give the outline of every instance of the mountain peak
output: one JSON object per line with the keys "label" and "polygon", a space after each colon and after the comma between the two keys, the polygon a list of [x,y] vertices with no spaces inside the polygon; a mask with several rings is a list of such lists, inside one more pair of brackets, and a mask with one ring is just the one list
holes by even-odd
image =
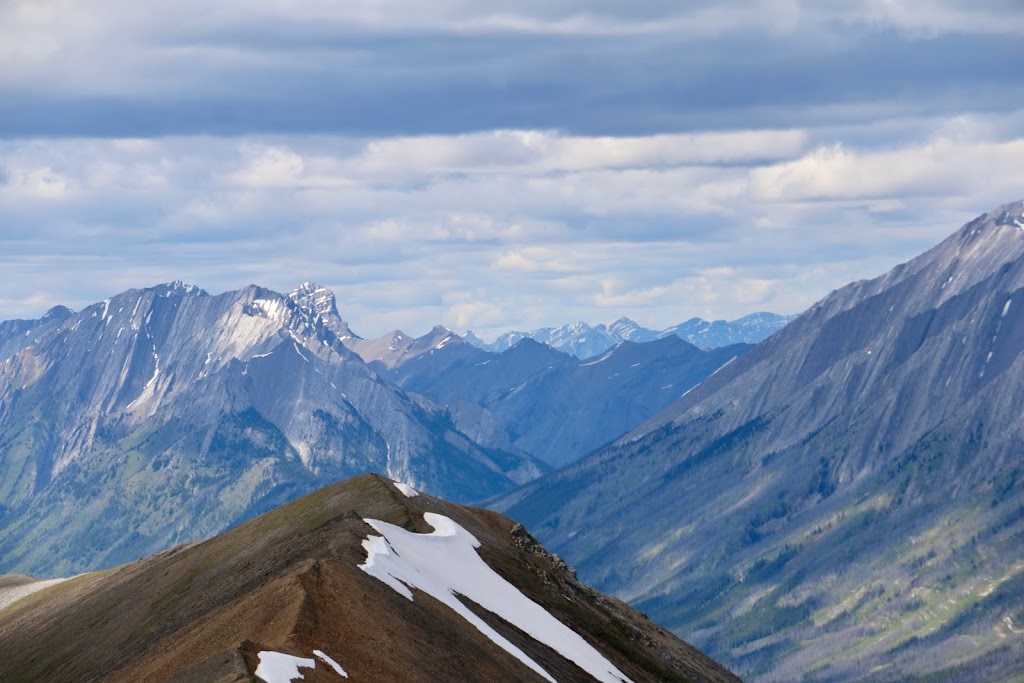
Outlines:
{"label": "mountain peak", "polygon": [[1024,200],[1001,206],[970,221],[933,248],[877,278],[855,282],[834,292],[808,309],[808,313],[829,317],[842,311],[864,298],[880,294],[898,285],[913,291],[904,303],[909,314],[928,310],[967,292],[980,283],[999,273],[1010,264],[1024,261]]}
{"label": "mountain peak", "polygon": [[328,328],[332,330],[342,342],[352,339],[362,339],[354,333],[340,315],[337,308],[335,295],[332,290],[322,285],[308,281],[301,284],[289,293],[288,297],[301,308],[320,318]]}
{"label": "mountain peak", "polygon": [[463,339],[457,334],[443,325],[436,325],[428,334],[417,340],[418,345],[428,345],[433,348],[439,349],[451,343],[465,343]]}
{"label": "mountain peak", "polygon": [[993,216],[998,225],[1011,225],[1024,232],[1024,199],[1006,204],[986,214],[986,216]]}
{"label": "mountain peak", "polygon": [[461,336],[463,340],[475,347],[487,350],[489,345],[481,339],[471,330],[466,330]]}
{"label": "mountain peak", "polygon": [[179,279],[168,283],[162,283],[145,289],[144,291],[152,292],[161,297],[177,297],[194,296],[201,297],[208,296],[207,292],[196,285],[185,283]]}
{"label": "mountain peak", "polygon": [[321,285],[307,281],[301,284],[289,293],[289,297],[302,307],[311,310],[326,320],[335,317],[340,318],[336,305],[336,298],[332,290]]}
{"label": "mountain peak", "polygon": [[980,216],[967,224],[951,238],[952,244],[956,244],[958,254],[964,261],[994,251],[1002,251],[1010,247],[1013,253],[1005,252],[998,257],[1005,260],[1009,257],[1015,257],[1024,252],[1024,200],[1004,205]]}
{"label": "mountain peak", "polygon": [[49,309],[45,315],[41,319],[41,321],[64,320],[70,317],[74,314],[74,310],[62,305],[56,305]]}

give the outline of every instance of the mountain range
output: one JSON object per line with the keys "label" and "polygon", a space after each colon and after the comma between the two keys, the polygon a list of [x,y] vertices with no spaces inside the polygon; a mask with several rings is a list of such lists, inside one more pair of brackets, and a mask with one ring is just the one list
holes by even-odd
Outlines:
{"label": "mountain range", "polygon": [[701,681],[727,683],[740,679],[618,600],[600,594],[579,582],[572,569],[537,543],[520,525],[495,513],[453,504],[371,474],[331,485],[205,541],[183,545],[113,569],[40,584],[25,576],[0,576],[0,646],[5,681],[170,681],[176,683],[246,681],[327,683],[341,681]]}
{"label": "mountain range", "polygon": [[876,279],[853,283],[830,294],[786,327],[713,375],[655,418],[585,458],[499,499],[492,506],[523,522],[550,547],[569,558],[589,582],[623,598],[753,681],[942,680],[1010,680],[1024,669],[1024,465],[1024,202],[1003,206],[970,222],[935,248]]}
{"label": "mountain range", "polygon": [[[449,409],[455,425],[483,443],[499,447],[519,449],[554,467],[565,465],[626,432],[659,412],[695,385],[751,347],[741,344],[704,351],[674,336],[643,343],[623,342],[585,362],[526,337],[503,353],[487,352],[472,346],[444,328],[437,329],[407,347],[407,352],[370,363],[382,376],[406,390],[425,396]],[[496,425],[505,439],[497,441],[479,429]]]}
{"label": "mountain range", "polygon": [[377,339],[362,339],[340,316],[331,290],[309,282],[284,295],[255,285],[212,297],[196,286],[175,282],[123,293],[76,312],[57,306],[39,320],[0,323],[0,476],[0,569],[53,575],[112,565],[218,532],[327,483],[366,471],[399,477],[423,489],[459,501],[480,500],[510,489],[575,458],[640,424],[749,346],[702,351],[675,337],[639,344],[625,341],[588,363],[529,339],[499,355],[477,349],[441,325],[417,340],[398,331]]}
{"label": "mountain range", "polygon": [[653,330],[642,326],[627,317],[623,317],[608,325],[577,322],[557,327],[546,327],[528,332],[512,331],[504,333],[491,343],[486,343],[470,330],[462,335],[466,341],[482,349],[499,352],[509,349],[523,339],[530,338],[584,360],[597,356],[623,341],[646,342],[673,336],[678,337],[700,348],[711,349],[737,344],[756,344],[781,329],[797,317],[760,312],[732,321],[719,320],[711,322],[696,317],[680,324],[663,330]]}
{"label": "mountain range", "polygon": [[347,348],[357,353],[372,371],[415,396],[424,396],[442,407],[456,428],[482,446],[509,452],[520,452],[557,468],[618,436],[652,416],[731,359],[750,348],[749,344],[736,344],[703,351],[674,335],[645,338],[642,342],[620,341],[589,363],[527,336],[501,353],[485,351],[440,324],[421,337],[413,337],[397,329],[377,338],[367,339],[357,335],[339,315],[332,291],[319,285],[306,282],[289,295],[317,315]]}
{"label": "mountain range", "polygon": [[542,473],[547,468],[527,455],[480,446],[455,428],[446,409],[382,380],[339,340],[339,327],[321,308],[333,309],[333,300],[311,299],[303,288],[287,296],[255,286],[213,297],[191,285],[175,283],[128,291],[75,313],[57,308],[40,321],[4,325],[0,344],[17,352],[0,361],[0,556],[5,571],[71,573],[126,561],[183,542],[203,538],[340,478],[368,471],[383,472],[454,500],[474,500],[501,492]]}

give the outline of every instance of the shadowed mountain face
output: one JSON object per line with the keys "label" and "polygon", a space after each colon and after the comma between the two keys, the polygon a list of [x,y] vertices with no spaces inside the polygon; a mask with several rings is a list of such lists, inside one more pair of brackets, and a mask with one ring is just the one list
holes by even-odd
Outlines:
{"label": "shadowed mountain face", "polygon": [[1016,202],[977,218],[932,250],[875,280],[854,283],[829,295],[794,322],[705,381],[658,417],[606,448],[499,501],[495,506],[531,526],[547,544],[571,559],[590,582],[625,598],[755,681],[888,680],[934,674],[937,680],[999,680],[1022,670],[1024,646],[1024,463],[1024,204]]}
{"label": "shadowed mountain face", "polygon": [[[267,680],[275,665],[290,664],[310,683],[336,683],[343,680],[366,681],[557,681],[739,681],[732,674],[614,598],[605,597],[577,581],[571,568],[541,547],[522,527],[493,512],[464,507],[402,489],[380,476],[365,475],[329,486],[206,541],[179,547],[108,571],[88,574],[48,587],[0,609],[0,650],[6,679],[50,681],[222,681]],[[476,589],[466,581],[487,582],[489,593],[466,597]],[[453,594],[435,586],[464,580]],[[449,556],[459,557],[459,570],[444,568]],[[405,574],[401,563],[417,563],[418,571]]]}
{"label": "shadowed mountain face", "polygon": [[[382,375],[408,391],[418,393],[449,407],[459,429],[482,439],[481,426],[489,424],[488,415],[500,425],[510,444],[555,467],[569,463],[650,418],[720,367],[748,349],[744,344],[704,352],[676,337],[642,343],[624,342],[588,361],[581,361],[528,338],[498,355],[477,349],[458,337],[434,334],[435,345],[428,351],[406,356],[378,369]],[[408,348],[429,348],[420,340]]]}
{"label": "shadowed mountain face", "polygon": [[424,399],[408,395],[380,379],[338,340],[335,305],[314,285],[287,296],[254,286],[213,297],[192,286],[175,283],[142,290],[131,290],[55,322],[40,321],[31,342],[0,363],[0,570],[52,575],[73,573],[126,561],[189,540],[203,538],[337,479],[368,470],[390,474],[455,500],[471,500],[498,493],[539,474],[540,467],[528,458],[478,446],[454,428],[446,411]]}

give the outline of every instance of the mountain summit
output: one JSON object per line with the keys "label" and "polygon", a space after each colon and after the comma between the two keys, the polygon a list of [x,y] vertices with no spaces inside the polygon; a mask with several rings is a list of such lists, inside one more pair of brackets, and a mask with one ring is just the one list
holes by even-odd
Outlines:
{"label": "mountain summit", "polygon": [[338,338],[342,342],[362,339],[352,331],[347,323],[342,319],[337,309],[335,296],[333,291],[321,285],[305,281],[288,295],[298,306],[320,318],[323,322]]}
{"label": "mountain summit", "polygon": [[737,682],[732,674],[614,598],[608,598],[580,583],[567,565],[538,544],[521,526],[493,512],[455,505],[373,475],[364,475],[327,487],[204,542],[182,546],[106,572],[88,574],[48,586],[0,611],[0,641],[5,679],[28,681],[234,681],[337,683],[343,680],[412,682],[455,681],[678,681]]}
{"label": "mountain summit", "polygon": [[1024,665],[1024,476],[1020,457],[1024,434],[1024,204],[1017,201],[976,218],[933,249],[875,279],[853,283],[830,294],[781,331],[718,371],[656,418],[576,464],[526,486],[495,506],[530,525],[545,542],[571,559],[598,587],[624,597],[755,681],[840,681],[873,675],[886,680],[931,675],[940,680],[997,680]]}

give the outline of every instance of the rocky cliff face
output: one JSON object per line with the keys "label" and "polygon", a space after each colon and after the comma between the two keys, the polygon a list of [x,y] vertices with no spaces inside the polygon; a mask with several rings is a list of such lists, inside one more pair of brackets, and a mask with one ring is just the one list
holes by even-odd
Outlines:
{"label": "rocky cliff face", "polygon": [[932,250],[877,279],[855,283],[831,294],[773,337],[713,375],[658,417],[605,449],[512,495],[496,506],[533,526],[543,540],[572,559],[590,581],[631,601],[755,680],[780,681],[806,676],[810,680],[890,679],[928,674],[997,680],[1020,666],[1024,593],[1024,477],[1020,457],[1024,426],[1024,204],[1017,202],[977,218]]}
{"label": "rocky cliff face", "polygon": [[[448,503],[370,474],[329,486],[206,541],[179,547],[117,568],[50,585],[0,610],[0,642],[5,676],[11,680],[80,681],[173,681],[298,680],[320,683],[352,681],[684,681],[726,683],[739,681],[731,673],[616,599],[605,596],[580,583],[570,567],[539,545],[521,526],[495,513]],[[33,588],[27,577],[0,577],[0,600],[6,587]]]}
{"label": "rocky cliff face", "polygon": [[324,325],[334,333],[338,340],[344,343],[350,341],[357,341],[362,339],[352,331],[347,322],[342,319],[337,309],[334,293],[329,289],[316,283],[304,282],[288,295],[299,307],[308,311],[320,318]]}
{"label": "rocky cliff face", "polygon": [[338,338],[336,321],[322,315],[323,301],[280,294],[255,286],[213,297],[189,285],[175,283],[142,290],[130,290],[64,319],[0,364],[0,550],[4,570],[68,573],[124,561],[184,541],[205,537],[328,482],[368,470],[389,474],[458,500],[479,499],[534,477],[540,470],[527,458],[480,447],[454,428],[446,411],[424,399],[410,396],[376,377]]}

